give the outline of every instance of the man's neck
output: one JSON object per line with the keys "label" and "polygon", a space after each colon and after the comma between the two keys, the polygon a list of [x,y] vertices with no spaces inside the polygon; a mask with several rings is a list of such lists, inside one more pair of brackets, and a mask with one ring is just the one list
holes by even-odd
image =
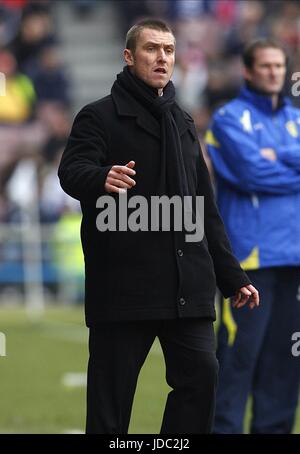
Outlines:
{"label": "man's neck", "polygon": [[261,95],[269,97],[271,100],[272,105],[272,109],[275,110],[278,108],[279,104],[279,99],[280,95],[278,93],[274,94],[269,94],[261,90],[260,90],[250,83],[246,81],[246,87],[251,90]]}
{"label": "man's neck", "polygon": [[277,94],[273,94],[271,97],[272,102],[272,106],[273,110],[276,110],[278,108],[279,102],[279,95]]}

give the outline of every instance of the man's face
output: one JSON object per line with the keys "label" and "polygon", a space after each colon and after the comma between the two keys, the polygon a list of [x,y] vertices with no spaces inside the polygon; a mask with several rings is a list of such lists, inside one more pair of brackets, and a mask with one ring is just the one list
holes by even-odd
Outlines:
{"label": "man's face", "polygon": [[154,88],[160,89],[164,88],[169,81],[173,72],[175,57],[175,41],[174,37],[171,33],[146,28],[141,31],[137,41],[135,52],[131,52],[128,48],[124,50],[124,57],[127,64],[136,76],[142,80],[148,85]]}
{"label": "man's face", "polygon": [[251,83],[255,88],[267,94],[271,95],[280,93],[284,84],[286,69],[285,55],[280,49],[274,48],[260,48],[255,51],[253,66],[250,69],[246,68],[244,73],[245,79]]}

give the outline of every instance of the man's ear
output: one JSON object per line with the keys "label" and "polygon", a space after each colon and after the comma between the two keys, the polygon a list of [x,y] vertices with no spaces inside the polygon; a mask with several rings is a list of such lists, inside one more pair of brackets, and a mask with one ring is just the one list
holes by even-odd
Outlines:
{"label": "man's ear", "polygon": [[128,66],[133,66],[134,64],[134,60],[132,52],[130,49],[124,49],[124,50],[123,54],[124,58],[125,61]]}

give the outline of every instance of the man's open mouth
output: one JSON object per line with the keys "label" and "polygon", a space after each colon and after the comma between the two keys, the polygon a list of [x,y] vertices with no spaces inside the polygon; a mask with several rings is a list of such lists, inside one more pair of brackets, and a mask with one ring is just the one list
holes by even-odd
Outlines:
{"label": "man's open mouth", "polygon": [[167,73],[166,69],[162,68],[158,68],[153,71],[155,72],[163,74],[166,74]]}

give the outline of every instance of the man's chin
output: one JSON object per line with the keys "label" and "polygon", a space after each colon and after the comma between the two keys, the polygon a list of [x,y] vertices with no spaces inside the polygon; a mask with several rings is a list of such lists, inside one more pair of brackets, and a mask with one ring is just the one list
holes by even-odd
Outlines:
{"label": "man's chin", "polygon": [[159,90],[163,90],[167,84],[168,83],[162,84],[158,84],[152,83],[154,84],[148,84],[153,88]]}
{"label": "man's chin", "polygon": [[265,91],[265,93],[271,96],[280,94],[283,88],[282,86],[278,87],[280,86],[276,86],[272,87],[266,87],[266,89],[261,91]]}
{"label": "man's chin", "polygon": [[266,96],[270,96],[279,95],[281,92],[281,90],[273,89],[272,91],[269,87],[268,89],[262,88],[256,88],[256,91],[262,95]]}

